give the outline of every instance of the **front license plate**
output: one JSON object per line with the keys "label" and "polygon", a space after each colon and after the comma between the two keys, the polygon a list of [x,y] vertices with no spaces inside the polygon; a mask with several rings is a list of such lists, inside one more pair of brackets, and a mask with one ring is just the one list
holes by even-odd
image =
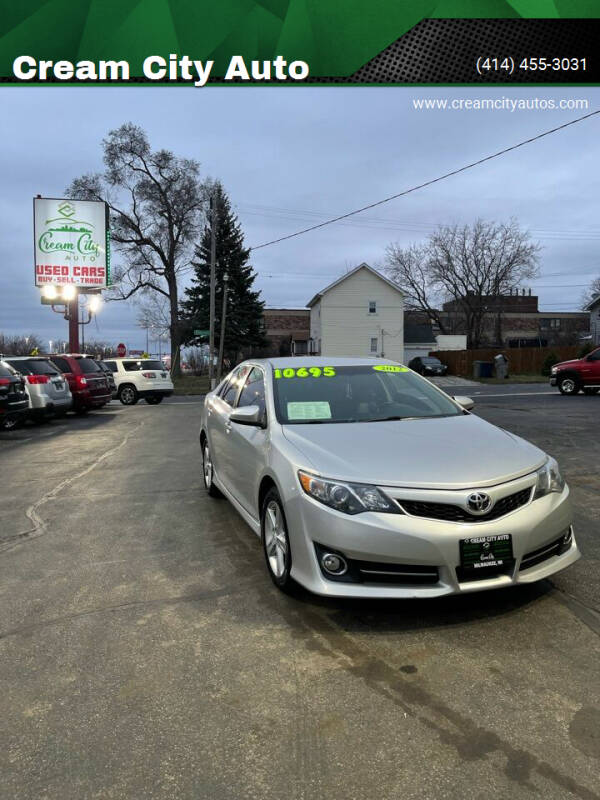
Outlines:
{"label": "front license plate", "polygon": [[502,534],[487,536],[478,536],[460,540],[461,567],[478,572],[488,569],[498,569],[510,563],[513,559],[512,544],[512,538],[510,534]]}

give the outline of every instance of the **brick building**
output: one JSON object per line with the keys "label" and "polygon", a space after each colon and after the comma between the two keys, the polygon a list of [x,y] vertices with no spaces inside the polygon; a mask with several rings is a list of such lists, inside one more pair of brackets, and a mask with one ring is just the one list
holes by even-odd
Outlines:
{"label": "brick building", "polygon": [[310,310],[306,308],[291,309],[287,308],[265,308],[263,314],[264,333],[269,345],[260,352],[260,357],[271,357],[308,354],[308,341],[310,337]]}
{"label": "brick building", "polygon": [[[590,334],[590,311],[571,312],[561,311],[539,311],[537,296],[528,293],[482,297],[481,302],[484,312],[481,346],[501,346],[506,347],[568,345],[577,344]],[[466,333],[465,316],[460,300],[453,300],[443,304],[441,315],[441,321],[447,333]]]}

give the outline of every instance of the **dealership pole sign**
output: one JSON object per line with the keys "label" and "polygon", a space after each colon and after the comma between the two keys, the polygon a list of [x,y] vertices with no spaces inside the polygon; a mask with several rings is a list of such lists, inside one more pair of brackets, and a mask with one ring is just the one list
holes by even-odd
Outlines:
{"label": "dealership pole sign", "polygon": [[80,289],[102,289],[110,285],[110,238],[107,204],[101,201],[92,201],[44,198],[34,198],[34,230],[35,286],[71,284]]}

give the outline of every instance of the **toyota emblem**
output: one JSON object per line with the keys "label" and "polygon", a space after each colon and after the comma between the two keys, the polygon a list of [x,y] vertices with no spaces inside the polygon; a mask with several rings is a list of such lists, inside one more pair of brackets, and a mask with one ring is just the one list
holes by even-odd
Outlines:
{"label": "toyota emblem", "polygon": [[490,509],[492,505],[492,500],[490,496],[483,492],[472,492],[467,499],[467,506],[470,513],[474,515],[482,515],[487,513]]}

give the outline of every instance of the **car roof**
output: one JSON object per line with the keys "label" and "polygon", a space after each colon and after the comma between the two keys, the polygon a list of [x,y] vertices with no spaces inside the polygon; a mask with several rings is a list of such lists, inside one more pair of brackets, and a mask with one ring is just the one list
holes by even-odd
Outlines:
{"label": "car roof", "polygon": [[374,364],[395,364],[400,363],[390,359],[365,357],[361,358],[341,357],[307,356],[296,356],[294,357],[278,357],[263,359],[248,359],[245,363],[269,365],[274,368],[279,368],[283,369],[289,367],[298,368],[302,366],[370,366]]}

